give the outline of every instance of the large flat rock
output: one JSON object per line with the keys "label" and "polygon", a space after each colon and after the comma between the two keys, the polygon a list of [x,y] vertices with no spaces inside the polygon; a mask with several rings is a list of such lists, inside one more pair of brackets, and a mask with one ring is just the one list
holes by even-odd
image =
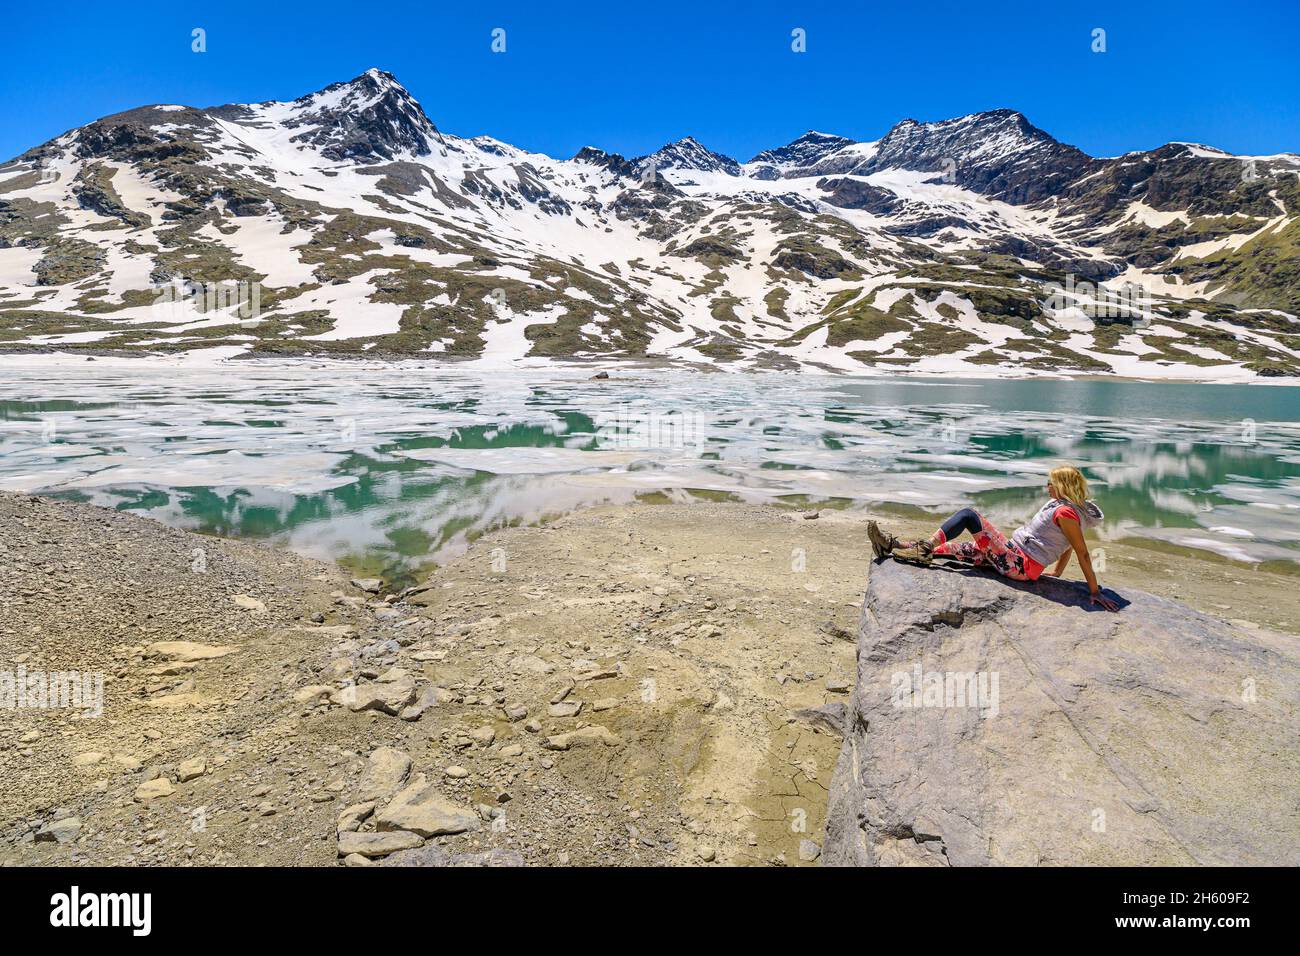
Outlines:
{"label": "large flat rock", "polygon": [[427,838],[442,835],[457,834],[478,828],[479,820],[473,811],[446,798],[435,784],[431,784],[424,774],[419,774],[381,810],[375,814],[377,829],[381,831],[401,830],[415,833]]}
{"label": "large flat rock", "polygon": [[823,860],[827,865],[1300,864],[1298,703],[1300,699],[1300,661],[1294,637],[1229,625],[1173,601],[1132,591],[1116,615],[1088,605],[1082,584],[1046,579],[1030,586],[947,565],[924,569],[887,560],[872,566],[859,625],[856,684],[850,699],[845,738],[832,783]]}

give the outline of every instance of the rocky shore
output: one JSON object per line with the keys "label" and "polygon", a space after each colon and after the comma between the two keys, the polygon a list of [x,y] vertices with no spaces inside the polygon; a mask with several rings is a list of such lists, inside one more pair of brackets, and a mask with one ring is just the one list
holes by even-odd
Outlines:
{"label": "rocky shore", "polygon": [[[855,640],[869,564],[863,514],[704,503],[592,509],[544,525],[493,532],[415,588],[391,594],[382,580],[350,580],[340,569],[258,545],[204,537],[89,505],[5,494],[0,499],[0,682],[76,675],[79,697],[26,694],[0,711],[0,864],[387,865],[815,865],[821,856],[828,800],[855,677]],[[1221,617],[1300,619],[1285,578],[1109,544],[1110,581],[1122,589],[1134,578]]]}
{"label": "rocky shore", "polygon": [[[0,796],[0,861],[11,864],[465,864],[469,863],[606,864],[810,863],[815,859],[838,737],[794,715],[847,695],[862,556],[827,523],[805,521],[798,513],[742,508],[733,517],[773,545],[764,556],[706,541],[693,508],[580,514],[547,527],[511,529],[476,543],[468,554],[404,595],[386,594],[382,581],[349,581],[338,569],[255,545],[210,539],[85,505],[0,495],[7,600],[0,612],[0,659],[35,672],[96,671],[104,675],[102,717],[70,709],[0,709],[0,773],[13,784]],[[790,571],[790,540],[812,548],[831,575]],[[771,579],[755,580],[754,561],[771,562]]]}

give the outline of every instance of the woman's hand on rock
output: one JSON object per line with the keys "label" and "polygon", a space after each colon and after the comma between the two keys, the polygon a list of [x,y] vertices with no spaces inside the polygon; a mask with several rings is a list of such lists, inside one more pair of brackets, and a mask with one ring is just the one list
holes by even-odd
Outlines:
{"label": "woman's hand on rock", "polygon": [[1116,612],[1119,610],[1118,603],[1097,591],[1090,594],[1090,603],[1099,605],[1107,611]]}

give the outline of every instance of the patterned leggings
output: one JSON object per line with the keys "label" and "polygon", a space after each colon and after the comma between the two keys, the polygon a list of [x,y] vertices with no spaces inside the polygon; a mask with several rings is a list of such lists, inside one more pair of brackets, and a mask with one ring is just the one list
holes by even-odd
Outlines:
{"label": "patterned leggings", "polygon": [[958,534],[963,530],[970,530],[974,539],[970,541],[948,542],[946,532],[942,528],[935,536],[942,542],[935,547],[933,553],[937,555],[947,555],[977,566],[991,567],[1002,575],[1014,580],[1034,581],[1042,574],[1043,567],[1027,555],[981,515],[969,509],[964,509],[945,522],[944,528],[955,528]]}

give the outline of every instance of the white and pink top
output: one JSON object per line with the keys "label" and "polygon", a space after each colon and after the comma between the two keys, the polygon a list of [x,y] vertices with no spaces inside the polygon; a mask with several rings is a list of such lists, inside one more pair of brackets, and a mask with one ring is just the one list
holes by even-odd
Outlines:
{"label": "white and pink top", "polygon": [[1011,540],[1025,555],[1044,568],[1059,560],[1072,546],[1059,526],[1059,521],[1063,518],[1077,521],[1082,531],[1099,523],[1105,517],[1094,501],[1088,500],[1081,506],[1064,499],[1051,499],[1028,522],[1013,533]]}

